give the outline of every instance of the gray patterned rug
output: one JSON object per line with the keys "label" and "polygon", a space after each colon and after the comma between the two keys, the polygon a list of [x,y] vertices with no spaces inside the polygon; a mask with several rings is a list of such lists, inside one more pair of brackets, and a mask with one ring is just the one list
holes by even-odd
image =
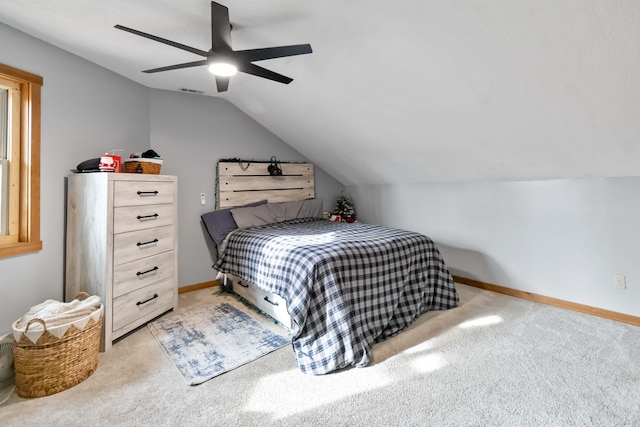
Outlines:
{"label": "gray patterned rug", "polygon": [[257,359],[290,343],[289,338],[277,334],[266,328],[248,315],[229,304],[223,303],[216,305],[190,311],[174,316],[160,319],[148,324],[149,329],[189,385],[196,385]]}

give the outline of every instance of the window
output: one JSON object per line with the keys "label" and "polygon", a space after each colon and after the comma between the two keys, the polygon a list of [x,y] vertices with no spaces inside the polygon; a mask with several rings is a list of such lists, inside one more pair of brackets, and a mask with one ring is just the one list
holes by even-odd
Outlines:
{"label": "window", "polygon": [[42,77],[4,65],[0,63],[0,258],[41,250],[43,245],[40,239],[40,108]]}
{"label": "window", "polygon": [[[9,114],[8,110],[9,102],[9,89],[4,85],[0,85],[0,236],[6,235],[8,227],[8,171],[9,165],[8,161],[7,148]],[[5,82],[0,80],[0,84]]]}

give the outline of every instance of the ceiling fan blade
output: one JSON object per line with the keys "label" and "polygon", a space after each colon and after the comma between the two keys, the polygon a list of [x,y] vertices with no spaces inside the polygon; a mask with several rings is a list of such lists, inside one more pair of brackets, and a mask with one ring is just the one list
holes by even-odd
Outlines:
{"label": "ceiling fan blade", "polygon": [[212,37],[212,52],[225,52],[231,50],[231,27],[230,25],[228,8],[222,5],[212,1],[211,4],[211,15]]}
{"label": "ceiling fan blade", "polygon": [[219,92],[224,92],[228,90],[229,83],[230,79],[229,77],[221,76],[215,76],[215,79],[218,93]]}
{"label": "ceiling fan blade", "polygon": [[115,25],[114,29],[115,28],[143,37],[165,44],[202,56],[208,56],[208,52],[204,51],[185,45],[162,38],[146,33],[130,28],[119,25]]}
{"label": "ceiling fan blade", "polygon": [[141,71],[147,73],[153,73],[172,70],[193,67],[198,66],[207,65],[207,60],[202,60],[198,61],[179,64],[152,69],[146,70]]}
{"label": "ceiling fan blade", "polygon": [[239,71],[256,76],[264,78],[285,84],[289,84],[293,79],[251,63],[242,63],[238,68]]}
{"label": "ceiling fan blade", "polygon": [[244,61],[249,62],[271,59],[276,58],[292,56],[312,53],[312,49],[310,44],[302,44],[296,45],[264,48],[237,51],[233,54],[240,56]]}

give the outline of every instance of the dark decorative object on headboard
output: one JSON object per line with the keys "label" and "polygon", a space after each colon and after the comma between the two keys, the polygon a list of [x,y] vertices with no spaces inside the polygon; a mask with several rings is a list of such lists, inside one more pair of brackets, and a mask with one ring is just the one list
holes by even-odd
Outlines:
{"label": "dark decorative object on headboard", "polygon": [[281,168],[278,164],[277,160],[275,156],[271,156],[271,163],[268,167],[267,169],[270,175],[273,176],[282,176],[283,173]]}

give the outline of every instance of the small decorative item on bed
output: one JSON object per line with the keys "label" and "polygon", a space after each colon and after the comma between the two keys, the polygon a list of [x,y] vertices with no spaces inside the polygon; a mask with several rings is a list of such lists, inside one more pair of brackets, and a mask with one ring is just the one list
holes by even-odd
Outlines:
{"label": "small decorative item on bed", "polygon": [[[270,203],[228,209],[235,226],[218,244],[219,257],[213,268],[234,278],[233,289],[241,295],[248,289],[256,289],[249,300],[268,314],[288,317],[283,323],[292,329],[292,344],[301,372],[323,374],[348,366],[364,367],[368,364],[372,345],[402,331],[426,311],[455,308],[459,301],[453,280],[435,243],[428,237],[414,232],[361,223],[330,222],[322,217],[322,201],[318,199],[285,201],[267,198]],[[248,199],[227,193],[224,197],[226,206],[242,205]],[[228,164],[219,164],[218,170],[227,170]],[[282,164],[285,177],[287,164]],[[225,178],[220,174],[221,185]]]}

